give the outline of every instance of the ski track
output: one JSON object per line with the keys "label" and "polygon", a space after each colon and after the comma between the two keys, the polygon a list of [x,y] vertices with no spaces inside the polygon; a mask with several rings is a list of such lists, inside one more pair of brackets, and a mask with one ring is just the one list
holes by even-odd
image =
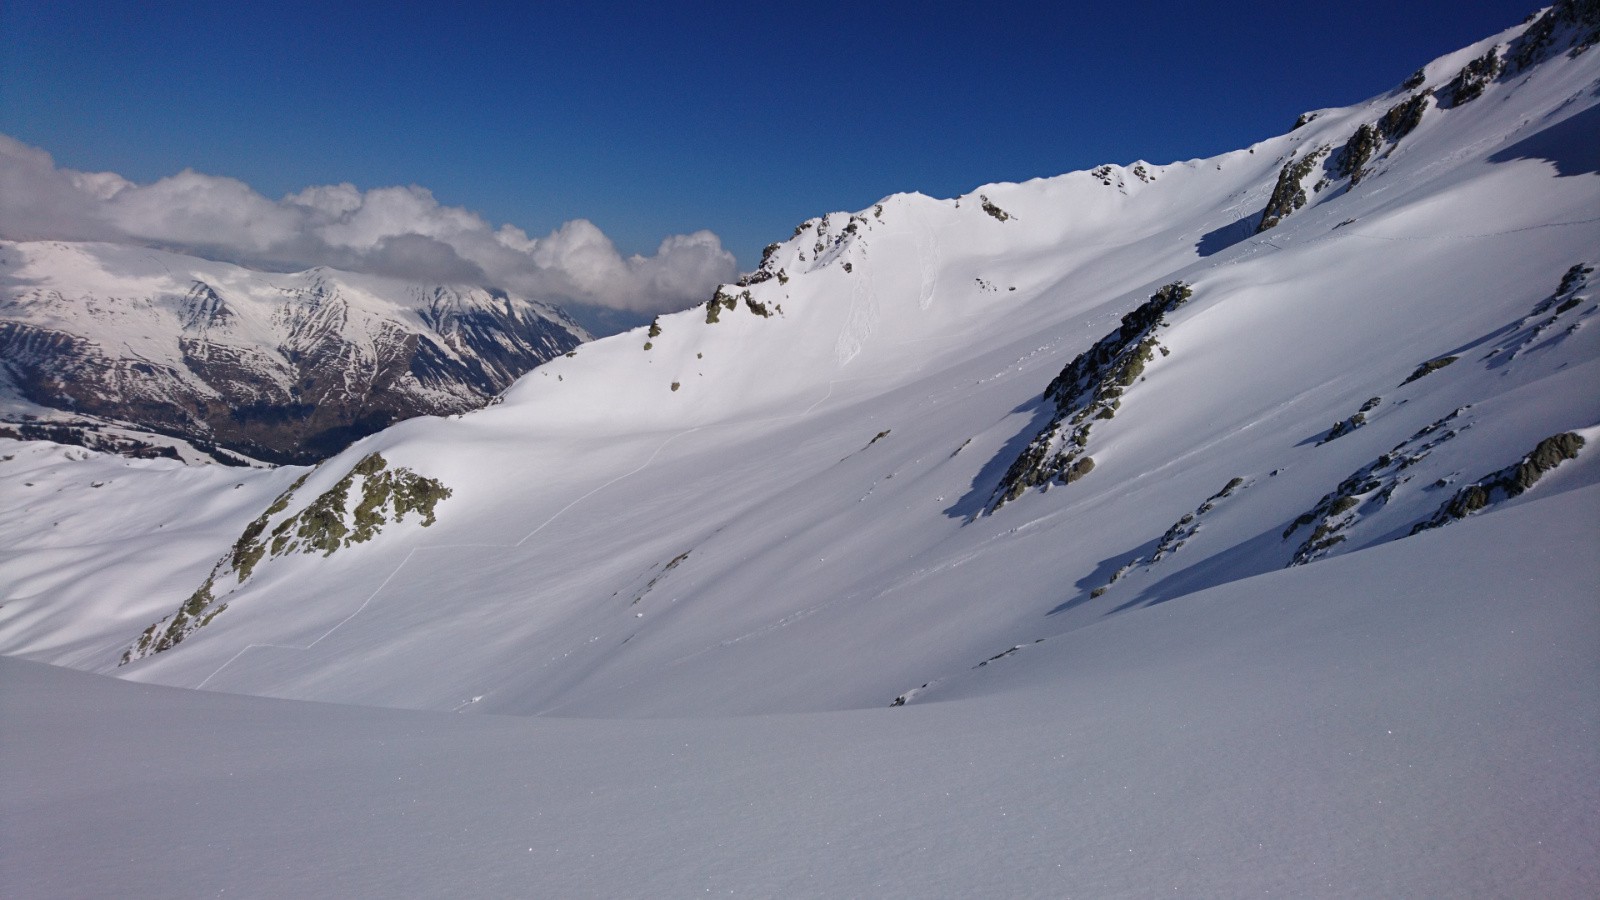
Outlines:
{"label": "ski track", "polygon": [[[1563,222],[1540,223],[1502,231],[1479,233],[1412,236],[1390,236],[1352,232],[1348,236],[1368,239],[1395,242],[1420,242],[1425,241],[1474,239],[1496,237],[1552,228],[1572,227],[1600,222],[1600,217]],[[1332,235],[1326,235],[1313,240],[1318,241],[1326,240]]]}
{"label": "ski track", "polygon": [[937,233],[927,224],[925,219],[919,212],[913,211],[912,216],[915,220],[911,228],[919,264],[919,307],[925,311],[931,308],[934,301],[938,280],[938,270],[942,257]]}
{"label": "ski track", "polygon": [[[200,689],[248,652],[257,649],[272,649],[307,652],[365,611],[415,556],[420,551],[475,549],[516,550],[566,513],[587,499],[649,467],[666,447],[678,439],[718,424],[697,426],[672,434],[659,444],[639,466],[592,489],[562,507],[516,542],[508,545],[475,543],[422,546],[412,548],[400,562],[352,613],[304,646],[264,643],[252,643],[241,649],[198,683],[194,689]],[[829,380],[825,394],[800,412],[758,420],[746,424],[759,424],[803,417],[811,413],[832,397],[836,380]],[[743,635],[737,638],[718,642],[717,647],[752,636]],[[786,620],[806,615],[814,609],[786,616]],[[716,647],[710,647],[683,658],[697,656]],[[758,631],[782,626],[786,621],[781,621]]]}

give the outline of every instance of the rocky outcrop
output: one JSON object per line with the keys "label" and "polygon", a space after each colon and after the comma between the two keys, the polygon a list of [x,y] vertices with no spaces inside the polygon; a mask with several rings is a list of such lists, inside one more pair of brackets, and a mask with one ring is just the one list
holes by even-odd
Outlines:
{"label": "rocky outcrop", "polygon": [[1165,323],[1164,315],[1189,300],[1193,290],[1182,281],[1166,285],[1123,317],[1119,327],[1069,363],[1047,387],[1043,399],[1056,405],[1050,419],[1010,465],[990,499],[990,510],[996,510],[1034,486],[1047,487],[1054,483],[1069,484],[1090,473],[1095,461],[1086,453],[1093,422],[1113,418],[1120,407],[1123,392],[1139,378],[1160,347],[1154,332]]}
{"label": "rocky outcrop", "polygon": [[1490,474],[1459,490],[1430,517],[1415,524],[1410,531],[1412,535],[1448,524],[1499,502],[1519,496],[1534,486],[1547,473],[1568,460],[1575,459],[1586,441],[1580,434],[1565,432],[1545,438],[1518,462]]}
{"label": "rocky outcrop", "polygon": [[436,523],[436,505],[452,496],[452,490],[441,482],[403,467],[391,467],[384,457],[375,453],[365,456],[335,484],[292,513],[285,516],[310,474],[301,477],[247,526],[229,551],[216,563],[208,577],[173,614],[149,626],[122,655],[120,665],[171,649],[227,609],[226,597],[246,583],[262,560],[303,553],[330,556],[339,550],[373,540],[390,523],[398,524],[414,513],[423,528]]}

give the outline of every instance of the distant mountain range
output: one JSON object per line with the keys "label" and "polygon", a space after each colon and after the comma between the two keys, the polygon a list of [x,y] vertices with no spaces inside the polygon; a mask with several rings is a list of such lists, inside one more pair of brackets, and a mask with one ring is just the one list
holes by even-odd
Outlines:
{"label": "distant mountain range", "polygon": [[527,371],[588,339],[588,333],[556,307],[476,286],[420,284],[323,268],[283,275],[153,249],[100,243],[0,242],[0,421],[0,433],[48,438],[131,454],[196,456],[195,449],[224,462],[310,463],[324,458],[361,437],[413,416],[455,414],[479,407]]}

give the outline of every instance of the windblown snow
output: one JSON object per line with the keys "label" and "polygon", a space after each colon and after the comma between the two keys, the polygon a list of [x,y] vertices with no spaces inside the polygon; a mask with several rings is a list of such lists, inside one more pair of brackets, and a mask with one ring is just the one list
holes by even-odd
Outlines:
{"label": "windblown snow", "polygon": [[[33,775],[5,787],[7,881],[32,894],[179,892],[934,895],[1592,895],[1599,886],[1596,772],[1600,772],[1600,466],[1600,274],[1600,52],[1576,52],[1586,31],[1539,19],[1432,62],[1403,86],[1357,106],[1316,111],[1289,133],[1213,159],[1116,165],[939,200],[912,193],[808,221],[705,304],[544,364],[478,413],[400,423],[312,469],[233,470],[111,457],[42,442],[0,441],[0,652],[118,677],[136,686],[5,661],[5,761]],[[142,634],[180,634],[159,651]]]}

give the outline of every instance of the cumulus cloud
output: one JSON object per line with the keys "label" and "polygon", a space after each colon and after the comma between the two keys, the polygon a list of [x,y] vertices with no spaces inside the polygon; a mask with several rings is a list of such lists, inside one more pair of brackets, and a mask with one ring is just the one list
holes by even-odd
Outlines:
{"label": "cumulus cloud", "polygon": [[468,209],[441,205],[428,190],[415,186],[359,190],[351,184],[312,186],[273,202],[239,180],[188,171],[139,186],[113,173],[85,173],[57,167],[47,152],[0,134],[0,237],[17,240],[104,240],[158,245],[247,264],[276,268],[323,265],[415,280],[485,284],[541,299],[600,306],[646,314],[681,308],[704,299],[714,287],[736,275],[736,261],[711,231],[666,237],[652,256],[624,256],[598,227],[584,219],[569,221],[544,237],[532,237],[512,225],[494,226]]}

